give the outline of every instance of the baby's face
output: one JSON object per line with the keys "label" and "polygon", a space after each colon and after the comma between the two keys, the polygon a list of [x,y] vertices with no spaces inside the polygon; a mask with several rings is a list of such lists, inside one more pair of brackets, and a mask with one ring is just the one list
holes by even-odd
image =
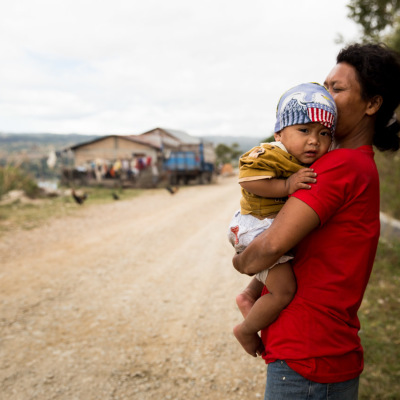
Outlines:
{"label": "baby's face", "polygon": [[274,134],[276,141],[279,141],[286,147],[287,151],[304,164],[310,165],[328,151],[332,141],[332,137],[331,130],[319,123],[309,123],[307,124],[300,124],[289,126]]}

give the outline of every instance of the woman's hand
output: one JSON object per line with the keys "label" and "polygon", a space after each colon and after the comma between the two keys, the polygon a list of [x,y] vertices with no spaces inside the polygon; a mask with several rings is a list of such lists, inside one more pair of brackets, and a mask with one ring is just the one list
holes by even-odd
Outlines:
{"label": "woman's hand", "polygon": [[[243,252],[239,254],[235,254],[232,261],[234,268],[239,272],[243,274],[244,273],[245,273],[244,269],[244,265]],[[255,274],[250,274],[247,274],[251,276]]]}
{"label": "woman's hand", "polygon": [[275,264],[280,257],[293,248],[307,235],[314,229],[319,226],[320,221],[318,216],[312,208],[302,201],[294,197],[290,197],[275,219],[270,228],[265,231],[255,238],[245,250],[240,254],[233,256],[233,267],[242,274],[246,274],[251,276]]}
{"label": "woman's hand", "polygon": [[235,269],[241,273],[251,276],[273,265],[280,257],[283,253],[281,255],[281,250],[274,248],[274,244],[268,235],[273,223],[269,229],[265,231],[255,238],[243,252],[234,256],[232,261]]}

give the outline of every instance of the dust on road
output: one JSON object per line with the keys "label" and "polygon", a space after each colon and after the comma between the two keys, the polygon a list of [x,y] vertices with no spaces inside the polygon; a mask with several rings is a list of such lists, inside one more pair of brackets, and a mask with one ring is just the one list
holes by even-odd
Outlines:
{"label": "dust on road", "polygon": [[72,216],[54,220],[32,231],[19,231],[2,236],[0,244],[0,335],[0,398],[5,400],[56,399],[64,400],[171,399],[257,399],[263,396],[266,367],[261,359],[254,359],[242,350],[233,337],[232,328],[242,318],[235,304],[235,296],[250,279],[239,274],[231,266],[233,251],[226,238],[227,225],[234,211],[238,208],[240,193],[235,178],[221,178],[215,185],[185,187],[173,196],[162,190],[149,191],[136,199],[98,206],[83,207]]}

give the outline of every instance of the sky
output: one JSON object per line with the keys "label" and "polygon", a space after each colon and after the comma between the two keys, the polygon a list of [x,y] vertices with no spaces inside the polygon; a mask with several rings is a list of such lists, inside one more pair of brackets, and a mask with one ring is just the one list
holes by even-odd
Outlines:
{"label": "sky", "polygon": [[359,39],[359,27],[347,17],[349,0],[139,0],[13,0],[0,2],[0,133],[17,133],[139,134],[157,127],[182,130],[194,136],[222,135],[227,136],[270,136],[275,123],[276,104],[284,91],[300,83],[312,81],[322,82],[335,63],[336,53],[344,46],[335,40],[340,36],[348,43]]}

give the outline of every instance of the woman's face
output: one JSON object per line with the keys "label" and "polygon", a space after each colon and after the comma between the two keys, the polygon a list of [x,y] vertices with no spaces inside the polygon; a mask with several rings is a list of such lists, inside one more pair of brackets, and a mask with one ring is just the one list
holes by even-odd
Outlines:
{"label": "woman's face", "polygon": [[327,77],[324,84],[334,99],[337,107],[338,113],[337,123],[335,137],[338,139],[357,133],[363,126],[362,122],[366,114],[369,102],[363,99],[361,95],[361,86],[358,80],[355,68],[349,64],[345,63],[338,63],[331,71]]}

